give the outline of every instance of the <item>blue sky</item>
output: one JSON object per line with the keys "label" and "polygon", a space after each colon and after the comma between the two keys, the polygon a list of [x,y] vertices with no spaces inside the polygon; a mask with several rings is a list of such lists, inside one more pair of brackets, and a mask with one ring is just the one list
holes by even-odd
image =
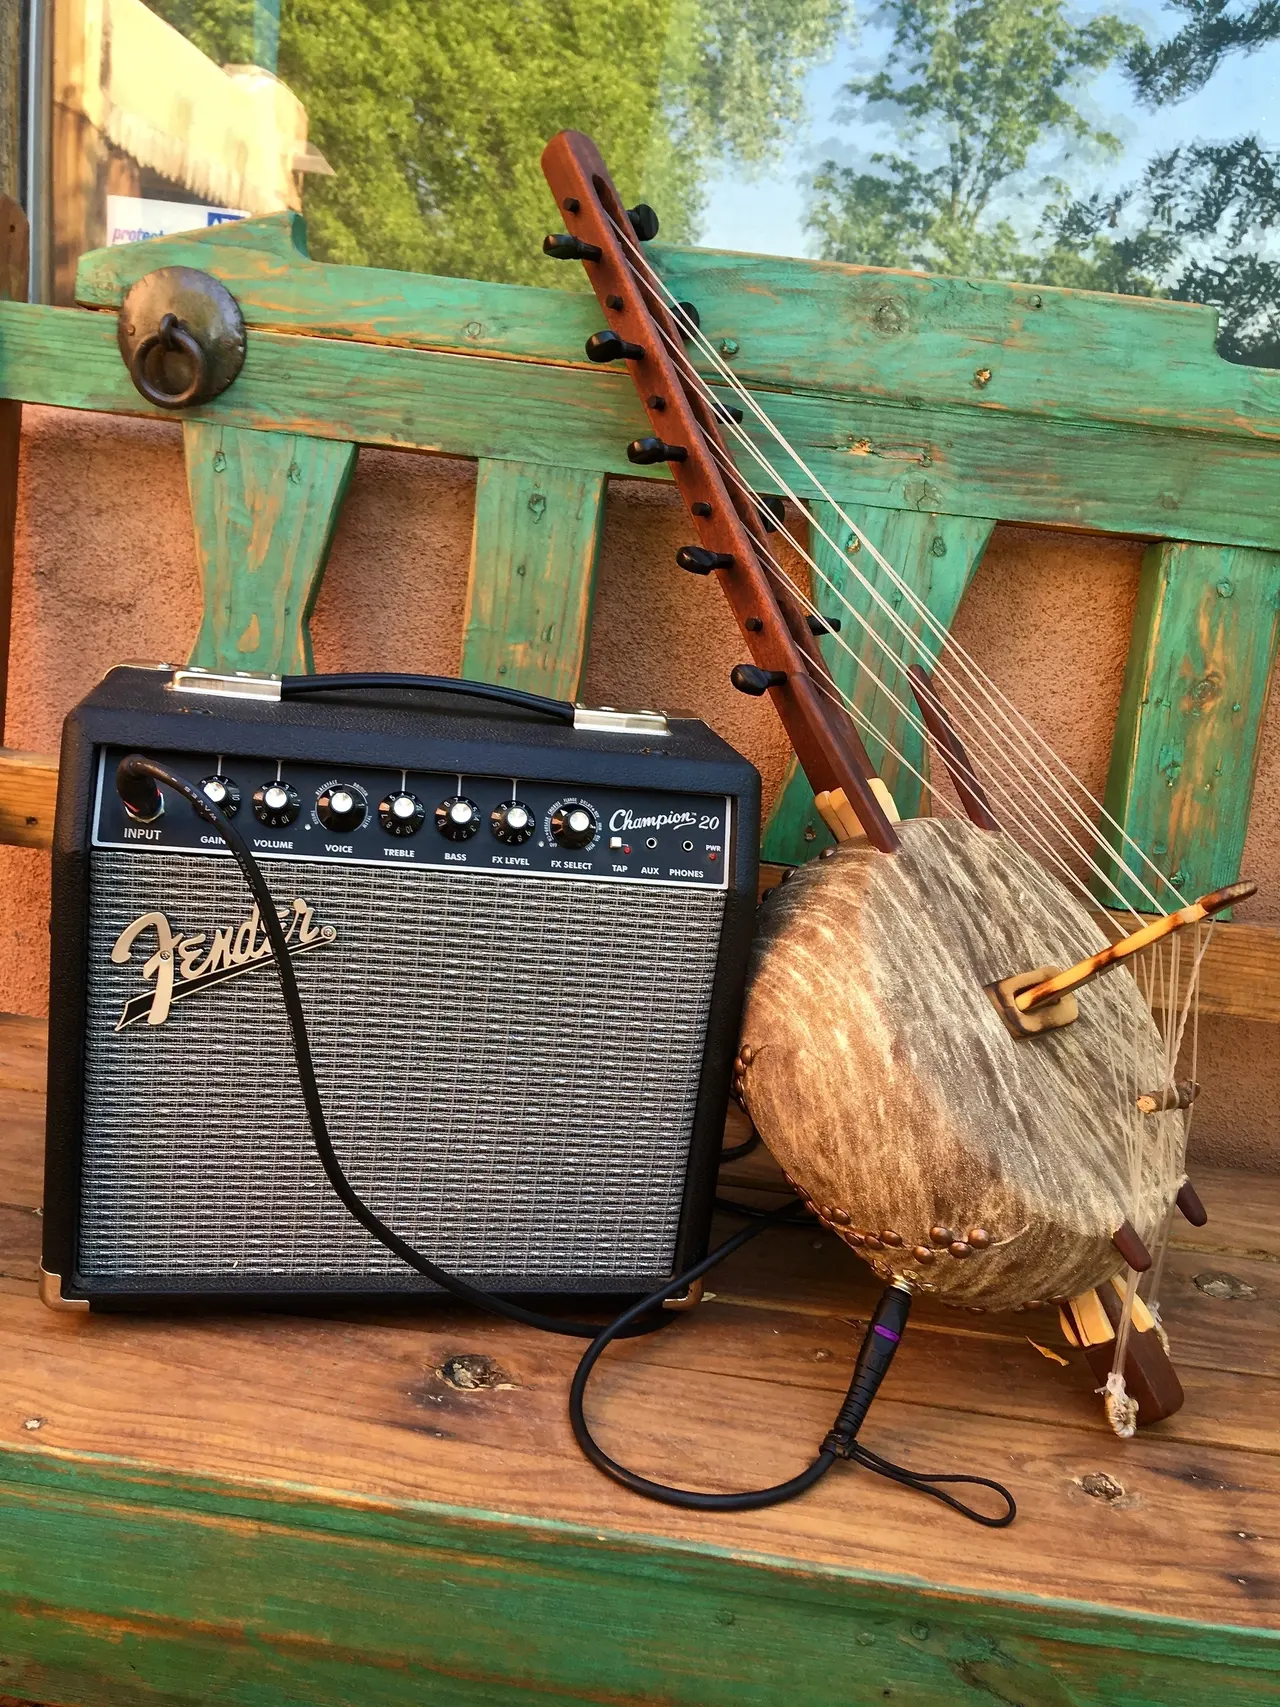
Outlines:
{"label": "blue sky", "polygon": [[[888,35],[872,22],[855,40],[843,39],[831,61],[814,69],[806,83],[808,122],[776,169],[753,180],[730,173],[711,183],[700,243],[708,247],[801,255],[811,252],[804,228],[804,179],[823,160],[833,157],[852,164],[895,144],[887,125],[837,118],[842,88],[855,72],[872,69]],[[1118,71],[1111,70],[1085,87],[1077,96],[1088,115],[1104,122],[1126,145],[1119,159],[1077,159],[1068,165],[1059,152],[1047,152],[1034,164],[1038,172],[1058,170],[1082,191],[1130,183],[1152,155],[1191,140],[1225,140],[1254,132],[1270,148],[1280,147],[1280,43],[1274,43],[1252,56],[1229,58],[1202,92],[1183,102],[1153,111],[1137,106],[1127,82]],[[1110,8],[1139,24],[1153,41],[1171,33],[1183,16],[1158,8],[1114,1]],[[998,209],[1018,222],[1019,204]]]}

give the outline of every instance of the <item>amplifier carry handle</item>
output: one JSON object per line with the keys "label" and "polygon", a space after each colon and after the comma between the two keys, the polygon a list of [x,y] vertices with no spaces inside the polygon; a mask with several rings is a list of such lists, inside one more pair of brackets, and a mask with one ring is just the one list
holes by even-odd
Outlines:
{"label": "amplifier carry handle", "polygon": [[280,697],[286,699],[338,691],[404,689],[443,692],[496,700],[551,717],[558,721],[572,725],[575,720],[575,708],[572,703],[490,683],[429,675],[390,673],[352,673],[346,674],[283,676],[280,685]]}

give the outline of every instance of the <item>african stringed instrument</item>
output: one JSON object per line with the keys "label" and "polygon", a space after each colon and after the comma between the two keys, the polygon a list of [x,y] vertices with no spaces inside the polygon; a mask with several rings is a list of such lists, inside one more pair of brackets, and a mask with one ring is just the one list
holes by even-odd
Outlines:
{"label": "african stringed instrument", "polygon": [[[1154,1290],[1175,1204],[1196,1223],[1205,1216],[1183,1166],[1194,1085],[1175,1077],[1185,1040],[1195,1041],[1197,971],[1215,915],[1254,891],[1243,883],[1196,900],[1183,897],[1072,775],[837,504],[855,544],[849,553],[802,510],[798,493],[831,495],[701,332],[695,305],[677,302],[642,249],[658,228],[650,208],[625,209],[592,141],[563,131],[545,149],[542,165],[567,229],[546,239],[549,256],[582,262],[607,322],[586,344],[589,360],[626,364],[652,428],[627,448],[633,464],[668,463],[697,535],[676,557],[682,569],[715,577],[739,624],[752,661],[733,670],[735,687],[772,698],[836,846],[789,876],[762,908],[735,1072],[738,1099],[808,1206],[885,1280],[971,1310],[1019,1310],[1052,1303],[1104,1388],[1111,1425],[1123,1435],[1178,1408],[1183,1395],[1167,1354]],[[842,649],[941,761],[948,783],[926,790],[932,814],[902,823],[862,736],[885,740],[828,670],[819,641]],[[777,545],[784,540],[841,607],[838,624],[784,571]],[[864,598],[849,601],[810,551],[818,531]],[[1104,930],[1089,883],[1136,928]],[[1152,921],[1127,905],[1134,891],[1157,917]],[[899,765],[926,781],[904,753],[891,749]]]}

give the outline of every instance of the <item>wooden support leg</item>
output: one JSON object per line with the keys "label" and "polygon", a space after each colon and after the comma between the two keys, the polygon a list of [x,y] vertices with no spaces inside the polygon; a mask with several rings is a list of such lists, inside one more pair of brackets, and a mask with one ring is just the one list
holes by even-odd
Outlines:
{"label": "wooden support leg", "polygon": [[[888,694],[914,709],[906,676],[892,669],[885,653],[840,603],[835,589],[864,616],[894,656],[901,657],[910,647],[889,616],[814,526],[810,531],[811,553],[823,574],[811,574],[811,597],[822,614],[841,620],[839,635],[821,637],[821,649],[832,679],[849,695],[880,738],[863,733],[873,765],[888,786],[904,819],[920,814],[925,791],[917,777],[899,763],[890,748],[900,752],[921,775],[928,776],[924,743]],[[995,522],[989,520],[845,505],[845,511],[916,594],[943,629],[948,629],[984,552]],[[762,855],[766,860],[795,865],[810,859],[832,842],[803,774],[793,762],[765,831]],[[811,505],[815,522],[849,554],[895,613],[900,612],[913,631],[920,632],[924,620],[905,606],[902,593],[866,553],[850,552],[852,533],[826,501]],[[870,669],[859,669],[856,658],[864,659]]]}
{"label": "wooden support leg", "polygon": [[567,468],[481,459],[478,468],[472,555],[466,609],[461,675],[572,700],[578,696],[586,664],[598,550],[604,514],[605,476]]}
{"label": "wooden support leg", "polygon": [[[1105,803],[1114,818],[1182,892],[1196,895],[1231,884],[1238,877],[1252,795],[1259,733],[1264,717],[1280,622],[1280,553],[1243,548],[1164,542],[1146,552],[1115,737]],[[1142,911],[1168,911],[1176,904],[1172,895],[1156,890],[1159,907],[1122,882],[1126,902]],[[1113,892],[1097,889],[1107,905],[1117,905]]]}
{"label": "wooden support leg", "polygon": [[313,668],[309,621],[322,577],[341,503],[356,461],[355,444],[275,432],[261,432],[188,421],[184,430],[188,483],[204,601],[204,618],[189,662],[206,668],[277,673],[306,673]]}
{"label": "wooden support leg", "polygon": [[[1137,1424],[1141,1426],[1162,1420],[1180,1409],[1185,1398],[1177,1373],[1161,1342],[1152,1315],[1140,1298],[1136,1301],[1123,1371],[1127,1393],[1138,1404]],[[1082,1349],[1097,1384],[1103,1385],[1111,1370],[1124,1296],[1114,1281],[1074,1299],[1060,1315],[1066,1337]]]}
{"label": "wooden support leg", "polygon": [[[3,740],[10,634],[17,496],[19,446],[21,427],[21,404],[0,398],[0,744]],[[26,295],[28,242],[27,221],[21,206],[10,197],[0,195],[0,300],[24,300]]]}

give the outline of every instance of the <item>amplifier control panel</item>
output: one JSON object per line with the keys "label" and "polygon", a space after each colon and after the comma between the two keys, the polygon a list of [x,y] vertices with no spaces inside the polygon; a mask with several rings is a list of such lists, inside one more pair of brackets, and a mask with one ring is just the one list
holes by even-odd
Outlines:
{"label": "amplifier control panel", "polygon": [[[503,777],[330,766],[302,762],[157,752],[159,762],[202,789],[210,803],[232,820],[257,857],[426,866],[482,872],[726,888],[730,849],[730,802],[726,797],[689,795],[648,789],[613,789]],[[231,857],[220,837],[182,800],[166,789],[163,812],[148,823],[133,818],[114,789],[114,771],[127,750],[103,749],[99,758],[93,829],[93,845]]]}

